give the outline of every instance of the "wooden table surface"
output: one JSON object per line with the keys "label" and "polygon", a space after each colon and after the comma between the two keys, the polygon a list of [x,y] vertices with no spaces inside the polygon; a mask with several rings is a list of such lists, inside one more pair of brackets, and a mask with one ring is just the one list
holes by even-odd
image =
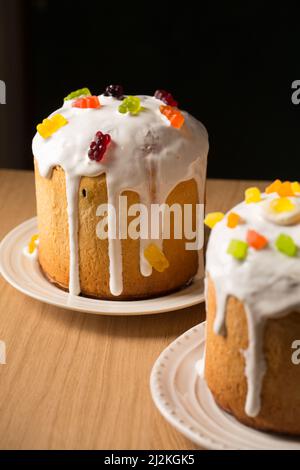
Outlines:
{"label": "wooden table surface", "polygon": [[[168,424],[161,416],[155,407],[150,396],[149,379],[152,366],[161,351],[178,336],[204,319],[204,304],[176,312],[149,316],[116,318],[78,313],[44,304],[19,293],[0,276],[0,340],[5,341],[7,350],[7,363],[0,366],[0,449],[194,449],[194,445]],[[0,239],[10,230],[23,221],[35,215],[34,177],[32,172],[0,170]],[[207,210],[226,210],[242,198],[244,189],[254,182],[219,180],[209,180],[207,186]],[[254,183],[263,188],[265,183]]]}

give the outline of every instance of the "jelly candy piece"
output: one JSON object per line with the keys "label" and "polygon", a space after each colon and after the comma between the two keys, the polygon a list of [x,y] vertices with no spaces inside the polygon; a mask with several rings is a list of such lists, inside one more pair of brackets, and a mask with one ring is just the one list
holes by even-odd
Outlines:
{"label": "jelly candy piece", "polygon": [[39,134],[45,139],[51,136],[54,131],[54,127],[52,124],[50,119],[46,118],[47,119],[44,119],[42,123],[38,124],[36,128]]}
{"label": "jelly candy piece", "polygon": [[37,130],[40,135],[45,139],[49,137],[60,128],[66,124],[68,123],[68,122],[65,117],[60,114],[56,114],[52,116],[52,117],[44,119],[42,123],[37,125]]}
{"label": "jelly candy piece", "polygon": [[270,208],[275,212],[279,213],[284,212],[288,212],[293,211],[296,207],[294,203],[289,199],[286,197],[281,197],[279,198],[273,199],[270,203]]}
{"label": "jelly candy piece", "polygon": [[90,96],[86,97],[79,98],[75,101],[72,104],[73,107],[84,108],[94,108],[96,109],[101,107],[100,102],[97,96]]}
{"label": "jelly candy piece", "polygon": [[291,182],[287,181],[286,181],[282,183],[278,189],[277,192],[279,196],[284,197],[293,196],[294,194],[293,190],[292,189]]}
{"label": "jelly candy piece", "polygon": [[65,97],[64,100],[65,101],[66,101],[82,96],[87,95],[91,95],[91,93],[89,89],[87,88],[83,88],[72,92]]}
{"label": "jelly candy piece", "polygon": [[35,250],[37,245],[38,238],[38,235],[37,234],[32,236],[29,243],[28,244],[28,251],[31,255]]}
{"label": "jelly candy piece", "polygon": [[296,256],[297,251],[297,247],[292,237],[288,235],[284,234],[280,234],[277,238],[275,242],[275,245],[278,250],[288,256],[292,257]]}
{"label": "jelly candy piece", "polygon": [[292,182],[291,185],[292,190],[294,194],[300,194],[300,183],[296,181],[294,182]]}
{"label": "jelly candy piece", "polygon": [[173,127],[180,129],[182,126],[184,122],[184,117],[181,112],[177,109],[167,105],[160,105],[160,110],[163,115],[167,117]]}
{"label": "jelly candy piece", "polygon": [[57,130],[61,127],[64,126],[68,122],[64,116],[60,114],[54,114],[50,119],[52,123],[53,123]]}
{"label": "jelly candy piece", "polygon": [[169,266],[169,262],[162,251],[154,244],[152,243],[146,247],[144,251],[144,255],[146,259],[149,263],[156,271],[161,272],[165,271]]}
{"label": "jelly candy piece", "polygon": [[275,181],[270,184],[270,185],[266,187],[265,192],[267,194],[273,193],[278,191],[282,183],[281,180],[277,179]]}
{"label": "jelly candy piece", "polygon": [[227,249],[227,253],[239,260],[243,260],[246,258],[248,251],[248,245],[246,242],[236,239],[232,239],[229,244]]}
{"label": "jelly candy piece", "polygon": [[247,241],[248,245],[257,250],[260,250],[264,248],[268,243],[268,241],[265,237],[254,230],[248,230],[247,235]]}
{"label": "jelly candy piece", "polygon": [[256,187],[251,187],[245,190],[245,201],[247,204],[251,203],[255,203],[260,201],[261,199],[261,195],[260,190]]}
{"label": "jelly candy piece", "polygon": [[123,86],[121,85],[110,85],[106,87],[104,94],[106,96],[110,96],[114,97],[118,99],[123,99],[124,92],[123,90]]}
{"label": "jelly candy piece", "polygon": [[227,226],[230,228],[234,228],[238,225],[241,220],[241,219],[239,215],[233,212],[230,212],[227,217]]}
{"label": "jelly candy piece", "polygon": [[204,220],[204,224],[208,226],[208,227],[212,229],[214,226],[224,218],[224,214],[221,212],[213,212],[207,214]]}
{"label": "jelly candy piece", "polygon": [[173,98],[172,94],[164,90],[156,90],[155,95],[154,93],[155,98],[156,98],[162,101],[167,105],[174,107],[176,107],[178,106],[178,102]]}
{"label": "jelly candy piece", "polygon": [[119,109],[119,112],[123,114],[128,112],[133,115],[134,115],[138,114],[141,110],[141,99],[135,96],[126,96],[128,97],[124,98],[118,109]]}
{"label": "jelly candy piece", "polygon": [[109,134],[104,134],[100,131],[98,131],[95,136],[95,140],[92,141],[88,152],[88,157],[92,160],[99,162],[102,160],[107,148],[111,141],[111,138]]}

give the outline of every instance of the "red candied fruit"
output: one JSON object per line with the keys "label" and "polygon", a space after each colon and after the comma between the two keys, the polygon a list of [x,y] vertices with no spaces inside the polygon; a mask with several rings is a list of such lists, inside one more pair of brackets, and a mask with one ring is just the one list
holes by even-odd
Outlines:
{"label": "red candied fruit", "polygon": [[97,109],[95,108],[100,108],[100,102],[97,96],[90,96],[86,97],[82,97],[73,102],[72,106],[74,107],[83,108],[92,108]]}
{"label": "red candied fruit", "polygon": [[268,243],[268,241],[264,236],[253,230],[248,230],[247,235],[247,242],[249,245],[250,246],[257,250],[261,250],[261,249],[265,248]]}
{"label": "red candied fruit", "polygon": [[92,141],[89,148],[88,155],[90,159],[99,162],[102,160],[107,148],[111,141],[111,138],[109,134],[104,134],[100,131],[98,131],[95,136],[95,140]]}
{"label": "red candied fruit", "polygon": [[178,106],[178,102],[173,98],[172,94],[168,92],[165,90],[156,90],[155,95],[154,93],[155,98],[156,98],[162,101],[166,104],[173,107],[177,107]]}

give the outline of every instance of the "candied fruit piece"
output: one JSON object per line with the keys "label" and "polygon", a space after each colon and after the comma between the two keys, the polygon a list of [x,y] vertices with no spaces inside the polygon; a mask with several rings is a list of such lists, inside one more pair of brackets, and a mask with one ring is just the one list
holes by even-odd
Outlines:
{"label": "candied fruit piece", "polygon": [[241,240],[236,239],[232,239],[229,244],[227,249],[227,253],[231,255],[235,258],[239,260],[243,260],[246,258],[248,251],[248,244],[245,242]]}
{"label": "candied fruit piece", "polygon": [[296,256],[297,251],[297,247],[292,237],[286,234],[281,233],[277,238],[275,242],[275,247],[276,245],[277,250],[288,256],[292,257]]}
{"label": "candied fruit piece", "polygon": [[268,240],[265,237],[254,230],[248,230],[247,235],[247,242],[249,246],[257,250],[260,250],[264,248],[268,244]]}
{"label": "candied fruit piece", "polygon": [[251,203],[255,203],[261,201],[261,194],[260,190],[256,187],[251,187],[245,190],[245,201],[247,204]]}
{"label": "candied fruit piece", "polygon": [[181,128],[184,122],[184,117],[181,112],[177,109],[167,105],[161,105],[160,108],[161,113],[169,120],[171,125],[176,128],[179,129]]}
{"label": "candied fruit piece", "polygon": [[98,131],[95,136],[95,140],[91,141],[90,147],[88,151],[88,157],[92,160],[99,162],[102,160],[107,148],[111,141],[111,138],[109,134],[104,134],[100,131]]}
{"label": "candied fruit piece", "polygon": [[151,243],[145,248],[144,253],[144,255],[146,259],[149,263],[156,271],[161,272],[165,271],[169,266],[169,262],[164,254],[155,244]]}
{"label": "candied fruit piece", "polygon": [[104,94],[106,96],[110,96],[114,97],[118,99],[123,99],[124,92],[123,87],[122,85],[110,85],[106,87]]}
{"label": "candied fruit piece", "polygon": [[64,100],[65,101],[66,101],[82,96],[87,95],[91,95],[91,93],[89,89],[87,88],[82,88],[72,92],[65,97]]}
{"label": "candied fruit piece", "polygon": [[212,229],[214,226],[224,218],[224,214],[221,212],[213,212],[207,214],[204,220],[204,224],[208,226],[208,227]]}
{"label": "candied fruit piece", "polygon": [[28,244],[28,251],[31,255],[35,250],[37,245],[38,238],[38,235],[36,234],[32,236]]}
{"label": "candied fruit piece", "polygon": [[266,187],[265,192],[267,194],[273,193],[278,191],[281,186],[282,183],[280,179],[276,179],[275,181],[270,184],[270,185]]}
{"label": "candied fruit piece", "polygon": [[164,90],[158,89],[160,90],[156,90],[154,97],[162,101],[167,105],[174,107],[176,107],[178,106],[178,102],[173,98],[172,94]]}
{"label": "candied fruit piece", "polygon": [[300,194],[300,183],[296,181],[294,182],[292,182],[291,185],[292,190],[295,195],[298,194]]}
{"label": "candied fruit piece", "polygon": [[293,211],[296,207],[294,203],[289,199],[286,197],[282,197],[274,199],[270,202],[270,207],[273,211],[278,213],[287,212]]}
{"label": "candied fruit piece", "polygon": [[140,97],[139,98],[135,96],[126,96],[128,97],[124,98],[118,109],[120,113],[124,114],[128,112],[133,115],[137,114],[142,110]]}
{"label": "candied fruit piece", "polygon": [[284,181],[277,190],[276,192],[277,192],[279,196],[284,197],[293,196],[294,194],[293,190],[292,189],[291,182],[287,181]]}
{"label": "candied fruit piece", "polygon": [[65,117],[60,114],[56,114],[52,116],[52,117],[44,119],[43,122],[37,125],[37,130],[40,135],[45,139],[49,137],[60,128],[68,123],[68,122]]}
{"label": "candied fruit piece", "polygon": [[233,212],[230,212],[227,217],[227,226],[230,228],[234,228],[240,223],[241,219],[241,217],[237,214]]}
{"label": "candied fruit piece", "polygon": [[73,107],[84,108],[92,108],[96,109],[101,107],[100,102],[98,98],[98,96],[89,96],[87,97],[83,97],[79,98],[75,101],[72,104]]}

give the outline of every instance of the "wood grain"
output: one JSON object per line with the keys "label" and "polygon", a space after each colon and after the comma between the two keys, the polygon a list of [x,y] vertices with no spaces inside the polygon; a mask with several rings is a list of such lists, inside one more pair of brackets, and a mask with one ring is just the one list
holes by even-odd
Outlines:
{"label": "wood grain", "polygon": [[[162,350],[179,335],[204,319],[204,304],[176,312],[145,317],[117,318],[96,316],[68,311],[44,304],[29,298],[13,289],[0,277],[0,340],[5,340],[7,347],[7,364],[0,367],[0,449],[195,449],[194,445],[175,430],[162,418],[154,406],[149,392],[149,375],[154,362]],[[24,220],[35,215],[35,205],[33,173],[2,170],[0,174],[0,239],[11,229]],[[253,182],[237,181],[209,180],[207,187],[207,210],[226,210],[242,198],[243,190]]]}

